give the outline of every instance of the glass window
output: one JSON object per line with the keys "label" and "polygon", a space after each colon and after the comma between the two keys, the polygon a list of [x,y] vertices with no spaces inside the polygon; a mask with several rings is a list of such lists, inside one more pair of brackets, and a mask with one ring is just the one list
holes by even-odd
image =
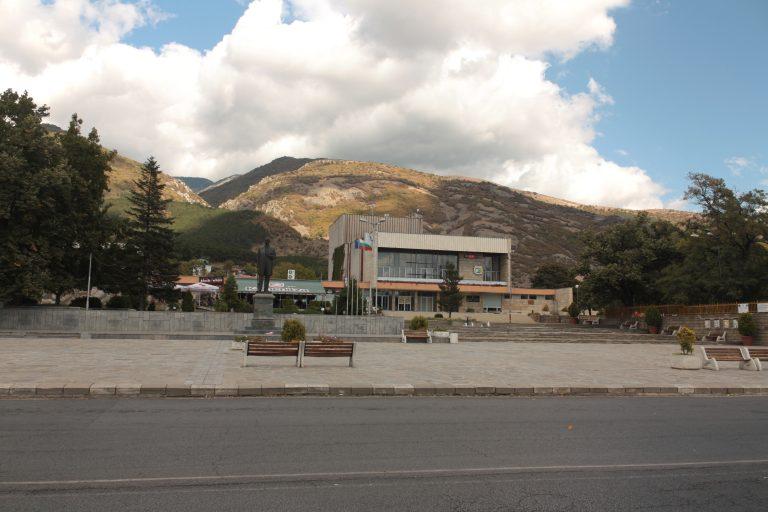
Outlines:
{"label": "glass window", "polygon": [[469,303],[479,303],[480,301],[480,296],[478,295],[467,295],[465,299],[466,302]]}

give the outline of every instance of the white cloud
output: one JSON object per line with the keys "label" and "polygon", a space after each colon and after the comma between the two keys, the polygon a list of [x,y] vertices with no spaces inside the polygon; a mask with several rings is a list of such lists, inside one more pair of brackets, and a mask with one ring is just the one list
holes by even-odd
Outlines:
{"label": "white cloud", "polygon": [[735,176],[741,176],[744,170],[754,166],[753,160],[749,158],[741,156],[735,156],[724,159],[724,163]]}
{"label": "white cloud", "polygon": [[[178,174],[220,177],[248,169],[283,154],[376,160],[453,174],[461,173],[582,202],[629,207],[659,207],[664,190],[640,168],[621,166],[604,158],[591,146],[601,108],[608,108],[614,100],[593,78],[582,93],[570,95],[544,76],[550,58],[567,59],[590,47],[610,46],[615,28],[609,9],[627,4],[627,0],[483,0],[422,0],[418,2],[363,0],[258,0],[251,3],[230,34],[211,50],[204,53],[173,43],[157,52],[124,44],[120,39],[133,28],[159,19],[151,2],[130,3],[124,0],[58,0],[49,5],[36,0],[0,0],[0,14],[14,13],[11,21],[0,15],[0,35],[13,25],[23,27],[23,38],[0,38],[0,83],[28,90],[40,101],[53,106],[54,120],[62,124],[74,110],[100,129],[104,142],[138,159],[154,153],[164,167]],[[288,10],[294,22],[284,22]]]}

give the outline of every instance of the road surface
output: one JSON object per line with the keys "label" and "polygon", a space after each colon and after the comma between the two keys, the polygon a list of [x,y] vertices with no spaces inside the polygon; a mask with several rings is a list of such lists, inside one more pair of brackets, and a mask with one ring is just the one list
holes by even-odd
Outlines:
{"label": "road surface", "polygon": [[166,511],[287,510],[415,510],[422,511],[519,510],[558,511],[658,510],[681,511],[766,510],[768,506],[768,397],[444,398],[323,398],[48,400],[0,400],[0,510],[26,511],[65,510],[89,511],[160,510]]}

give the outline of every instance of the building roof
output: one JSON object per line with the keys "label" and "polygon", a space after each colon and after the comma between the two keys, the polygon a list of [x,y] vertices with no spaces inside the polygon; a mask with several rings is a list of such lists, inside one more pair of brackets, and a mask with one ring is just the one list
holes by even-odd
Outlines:
{"label": "building roof", "polygon": [[453,235],[421,234],[380,232],[378,238],[378,248],[406,249],[435,251],[491,253],[507,254],[510,250],[511,244],[510,239],[504,238],[457,236]]}
{"label": "building roof", "polygon": [[[431,283],[384,282],[378,281],[377,288],[383,291],[387,290],[410,291],[439,292],[439,284]],[[507,286],[489,285],[470,285],[460,284],[460,290],[465,293],[484,293],[505,294],[510,293]],[[534,295],[555,295],[556,290],[551,289],[518,288],[514,287],[511,290],[511,294]],[[343,281],[323,281],[323,286],[327,289],[338,290],[343,289],[345,285]],[[359,285],[361,289],[368,289],[371,283],[367,282],[360,282]]]}
{"label": "building roof", "polygon": [[178,285],[189,285],[194,284],[199,282],[199,278],[198,276],[190,275],[179,275],[176,281],[177,286]]}
{"label": "building roof", "polygon": [[[269,291],[274,294],[283,295],[281,294],[290,295],[294,294],[299,295],[321,295],[326,293],[325,289],[321,281],[317,280],[270,280]],[[258,279],[252,278],[236,278],[238,289],[238,293],[253,293],[257,291]]]}

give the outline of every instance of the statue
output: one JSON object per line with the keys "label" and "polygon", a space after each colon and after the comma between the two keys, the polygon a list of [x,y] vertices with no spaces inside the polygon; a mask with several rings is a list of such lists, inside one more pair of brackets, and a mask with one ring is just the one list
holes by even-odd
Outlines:
{"label": "statue", "polygon": [[276,258],[276,250],[270,246],[270,239],[266,238],[263,246],[257,252],[258,281],[257,290],[260,293],[269,293],[269,284]]}

